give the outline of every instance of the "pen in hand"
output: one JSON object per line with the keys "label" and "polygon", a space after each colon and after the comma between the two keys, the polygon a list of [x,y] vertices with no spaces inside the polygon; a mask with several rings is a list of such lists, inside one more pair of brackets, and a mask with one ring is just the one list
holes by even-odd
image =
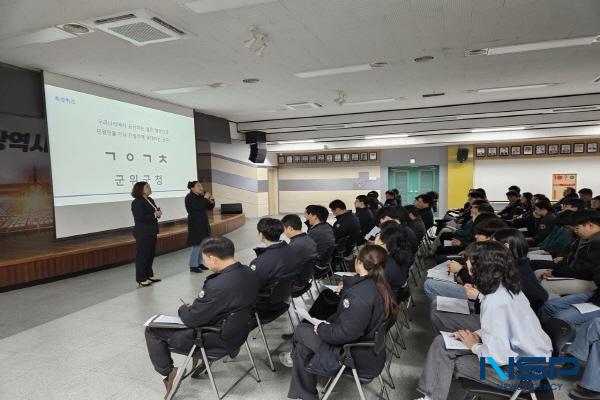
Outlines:
{"label": "pen in hand", "polygon": [[181,298],[179,298],[182,303],[187,306],[187,303]]}

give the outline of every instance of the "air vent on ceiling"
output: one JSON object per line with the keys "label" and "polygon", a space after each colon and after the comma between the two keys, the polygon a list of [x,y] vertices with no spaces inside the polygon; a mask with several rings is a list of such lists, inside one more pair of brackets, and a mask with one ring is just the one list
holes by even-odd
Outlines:
{"label": "air vent on ceiling", "polygon": [[298,103],[295,103],[285,104],[285,107],[292,110],[309,110],[321,108],[324,107],[320,104],[315,102],[302,102]]}
{"label": "air vent on ceiling", "polygon": [[183,38],[187,33],[149,11],[144,9],[139,9],[120,14],[97,18],[87,22],[97,29],[127,41],[137,46],[142,46],[150,44],[175,40]]}
{"label": "air vent on ceiling", "polygon": [[600,76],[596,77],[593,81],[593,83],[600,83]]}
{"label": "air vent on ceiling", "polygon": [[489,51],[489,49],[485,48],[483,49],[477,49],[469,50],[465,51],[465,56],[475,56],[488,55]]}
{"label": "air vent on ceiling", "polygon": [[433,97],[442,96],[446,94],[442,92],[438,93],[434,93],[422,94],[423,99],[424,98]]}

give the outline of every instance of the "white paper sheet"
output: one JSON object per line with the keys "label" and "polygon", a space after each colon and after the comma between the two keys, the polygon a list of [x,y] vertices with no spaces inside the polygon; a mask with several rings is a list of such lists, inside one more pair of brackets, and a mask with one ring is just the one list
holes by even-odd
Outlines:
{"label": "white paper sheet", "polygon": [[438,311],[449,312],[469,315],[470,313],[468,304],[468,300],[464,299],[460,299],[441,296],[437,296],[436,299],[437,307],[436,305]]}
{"label": "white paper sheet", "polygon": [[304,319],[310,322],[311,324],[316,325],[317,325],[326,321],[314,318],[309,314],[305,304],[302,300],[302,302],[293,301],[296,306],[294,309],[300,320]]}
{"label": "white paper sheet", "polygon": [[380,228],[376,226],[373,229],[364,236],[365,240],[371,240],[371,238],[376,236],[380,231]]}
{"label": "white paper sheet", "polygon": [[450,273],[449,275],[448,273],[447,267],[445,271],[433,268],[427,271],[427,277],[430,278],[437,280],[452,282],[454,283],[455,281],[454,274]]}
{"label": "white paper sheet", "polygon": [[333,274],[342,277],[353,276],[356,274],[352,272],[336,272]]}
{"label": "white paper sheet", "polygon": [[577,304],[573,304],[572,306],[576,308],[581,314],[584,314],[600,310],[600,307],[597,306],[592,303],[581,303]]}
{"label": "white paper sheet", "polygon": [[443,246],[446,247],[452,247],[452,241],[450,240],[444,240],[443,242]]}
{"label": "white paper sheet", "polygon": [[528,258],[533,261],[534,260],[547,261],[551,261],[553,260],[552,255],[548,254],[538,254],[528,253]]}
{"label": "white paper sheet", "polygon": [[547,277],[543,279],[545,279],[549,281],[554,281],[571,280],[575,280],[575,278],[567,277]]}
{"label": "white paper sheet", "polygon": [[454,338],[453,333],[441,331],[442,336],[447,350],[469,350],[462,342]]}
{"label": "white paper sheet", "polygon": [[340,291],[341,287],[342,286],[336,285],[323,285],[324,287],[333,291],[337,293]]}
{"label": "white paper sheet", "polygon": [[144,325],[145,326],[149,326],[151,322],[152,323],[159,324],[168,324],[185,325],[181,319],[177,316],[157,315],[155,315],[148,319]]}

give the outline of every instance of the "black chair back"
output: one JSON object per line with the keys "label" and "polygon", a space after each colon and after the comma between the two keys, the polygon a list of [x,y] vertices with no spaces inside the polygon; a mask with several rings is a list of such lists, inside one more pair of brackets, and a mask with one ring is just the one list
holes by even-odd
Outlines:
{"label": "black chair back", "polygon": [[316,258],[310,258],[305,261],[300,267],[300,273],[296,281],[296,285],[300,286],[308,283],[312,279],[314,272],[314,267],[316,263]]}
{"label": "black chair back", "polygon": [[551,340],[553,348],[553,356],[556,357],[560,354],[564,347],[568,342],[572,342],[575,337],[575,328],[570,324],[562,320],[555,318],[550,318],[542,323],[542,327],[546,333],[547,333]]}
{"label": "black chair back", "polygon": [[279,279],[270,289],[270,296],[269,300],[271,304],[279,304],[287,301],[291,297],[292,293],[292,286],[295,278]]}
{"label": "black chair back", "polygon": [[250,308],[245,308],[234,312],[230,313],[223,321],[221,325],[221,330],[220,337],[225,341],[240,336],[240,332],[248,331],[248,321],[251,312]]}

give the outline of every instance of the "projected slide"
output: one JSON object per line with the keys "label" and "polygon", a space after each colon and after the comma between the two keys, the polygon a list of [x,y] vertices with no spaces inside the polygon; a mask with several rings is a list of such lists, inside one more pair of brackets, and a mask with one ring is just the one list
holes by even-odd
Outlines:
{"label": "projected slide", "polygon": [[[45,91],[47,116],[57,237],[67,236],[129,226],[133,224],[129,209],[131,186],[138,181],[150,182],[153,192],[152,197],[165,204],[181,199],[187,194],[186,183],[196,176],[196,160],[194,123],[193,118],[45,84]],[[185,218],[185,212],[181,206],[164,207],[163,220]],[[88,222],[74,228],[81,216],[92,213],[93,223]],[[117,207],[106,207],[108,203]]]}
{"label": "projected slide", "polygon": [[151,183],[155,198],[178,197],[186,194],[185,185],[190,174],[194,174],[196,163],[194,129],[192,118],[47,85],[46,84],[47,114],[51,156],[54,199],[55,206],[110,202],[130,199],[131,185],[137,181],[145,180]]}

